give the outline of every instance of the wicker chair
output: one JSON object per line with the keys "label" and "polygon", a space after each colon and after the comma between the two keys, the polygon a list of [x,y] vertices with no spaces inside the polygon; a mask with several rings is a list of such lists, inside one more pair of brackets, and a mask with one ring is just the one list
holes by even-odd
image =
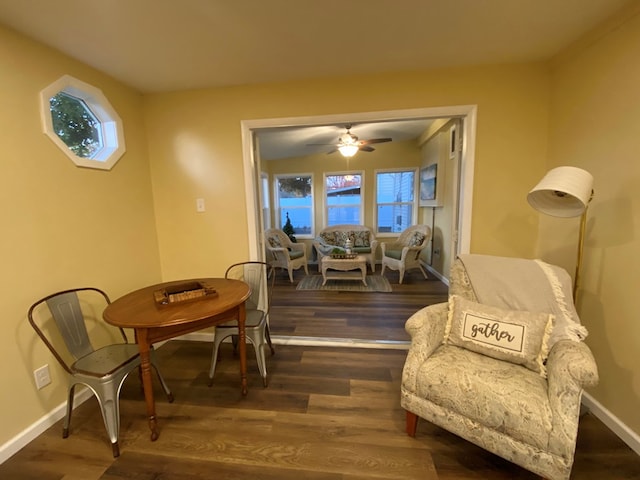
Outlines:
{"label": "wicker chair", "polygon": [[269,229],[264,232],[265,243],[265,247],[267,251],[267,262],[275,268],[282,268],[288,271],[290,282],[293,283],[293,271],[302,267],[308,275],[308,264],[306,252],[306,247],[304,243],[293,243],[285,233],[279,229]]}
{"label": "wicker chair", "polygon": [[395,242],[390,244],[383,242],[381,243],[382,257],[382,270],[381,274],[384,275],[385,268],[389,268],[393,270],[399,271],[399,283],[402,284],[405,271],[415,268],[419,268],[426,280],[427,274],[420,262],[420,254],[427,246],[431,236],[431,228],[425,225],[415,225],[404,230]]}

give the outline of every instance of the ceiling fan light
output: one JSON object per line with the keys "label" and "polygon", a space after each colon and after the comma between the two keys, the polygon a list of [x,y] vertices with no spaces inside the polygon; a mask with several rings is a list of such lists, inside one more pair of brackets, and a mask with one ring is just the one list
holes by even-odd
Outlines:
{"label": "ceiling fan light", "polygon": [[353,144],[350,144],[346,145],[342,145],[338,146],[338,149],[341,154],[345,157],[350,157],[354,156],[357,152],[359,147],[357,145]]}

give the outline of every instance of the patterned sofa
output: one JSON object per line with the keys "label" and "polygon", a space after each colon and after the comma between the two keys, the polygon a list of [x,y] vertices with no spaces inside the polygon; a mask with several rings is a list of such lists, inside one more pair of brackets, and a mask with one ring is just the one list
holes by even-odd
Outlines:
{"label": "patterned sofa", "polygon": [[[407,321],[406,329],[413,339],[402,374],[401,404],[407,413],[407,434],[415,436],[418,416],[549,480],[569,480],[573,463],[583,388],[595,385],[598,380],[597,368],[591,352],[582,339],[588,334],[580,323],[571,298],[571,279],[564,269],[533,260],[463,254],[451,268],[450,302],[428,306],[417,312]],[[505,354],[496,338],[473,328],[482,325],[518,327],[524,334],[523,343],[514,342],[537,361],[533,363],[523,362],[516,347]],[[536,334],[533,318],[542,319],[545,327]],[[505,313],[496,315],[497,309]]]}
{"label": "patterned sofa", "polygon": [[371,266],[371,271],[375,273],[375,256],[378,243],[371,229],[362,225],[332,225],[321,230],[313,242],[313,246],[316,248],[319,270],[322,257],[330,255],[334,248],[338,248],[344,250],[346,240],[350,239],[352,243],[352,248],[353,252],[365,257]]}

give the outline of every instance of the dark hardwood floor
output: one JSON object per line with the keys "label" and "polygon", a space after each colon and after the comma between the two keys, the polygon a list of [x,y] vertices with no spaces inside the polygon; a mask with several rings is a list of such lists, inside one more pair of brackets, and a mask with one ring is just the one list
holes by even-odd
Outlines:
{"label": "dark hardwood floor", "polygon": [[[407,341],[411,340],[403,328],[407,319],[414,313],[425,306],[447,301],[448,287],[431,275],[426,281],[419,270],[411,270],[405,273],[403,284],[398,284],[398,271],[385,270],[385,275],[392,287],[392,293],[333,291],[304,291],[296,290],[297,283],[305,276],[301,269],[294,272],[294,284],[290,283],[286,272],[279,270],[277,274],[270,316],[271,333],[275,336],[292,336],[391,341]],[[316,265],[310,265],[310,274],[318,275]],[[374,274],[369,271],[368,275],[380,275],[380,265]]]}
{"label": "dark hardwood floor", "polygon": [[[243,479],[288,480],[363,480],[368,479],[495,480],[532,480],[538,477],[427,422],[420,421],[415,439],[405,435],[405,415],[399,404],[400,381],[406,350],[396,349],[276,345],[276,355],[268,357],[269,387],[263,388],[251,346],[248,350],[249,395],[240,395],[238,361],[229,344],[223,344],[212,388],[206,385],[212,345],[207,342],[171,341],[157,349],[157,360],[176,400],[170,405],[155,381],[155,390],[160,438],[151,443],[139,378],[131,374],[121,392],[120,458],[114,459],[95,399],[85,402],[74,411],[69,438],[62,439],[61,420],[1,466],[0,479],[67,480],[239,480]],[[285,277],[279,278],[275,298],[277,313],[271,330],[281,335],[308,335],[312,330],[333,338],[340,335],[402,339],[404,321],[409,315],[447,291],[416,276],[400,289],[392,271],[388,277],[394,286],[394,294],[315,292],[298,292]],[[640,479],[640,458],[589,413],[581,421],[572,479],[597,480]],[[303,323],[320,321],[330,332]]]}

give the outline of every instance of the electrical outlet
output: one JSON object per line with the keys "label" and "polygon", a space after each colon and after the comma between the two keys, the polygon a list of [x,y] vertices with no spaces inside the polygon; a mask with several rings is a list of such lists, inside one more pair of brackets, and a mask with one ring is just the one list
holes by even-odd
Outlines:
{"label": "electrical outlet", "polygon": [[199,212],[205,212],[206,208],[205,207],[205,201],[203,198],[199,198],[197,199],[196,200],[196,211]]}
{"label": "electrical outlet", "polygon": [[48,364],[45,365],[35,370],[34,371],[34,376],[36,385],[38,389],[41,389],[47,385],[51,383],[51,379]]}

